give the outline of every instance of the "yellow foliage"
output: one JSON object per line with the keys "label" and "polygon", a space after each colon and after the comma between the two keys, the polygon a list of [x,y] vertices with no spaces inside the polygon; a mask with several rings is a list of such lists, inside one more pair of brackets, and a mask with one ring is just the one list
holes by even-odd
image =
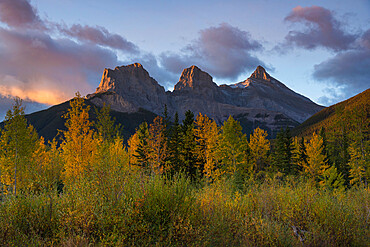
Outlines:
{"label": "yellow foliage", "polygon": [[251,155],[253,166],[253,170],[261,170],[268,160],[268,153],[270,149],[270,143],[268,139],[267,138],[267,132],[257,127],[254,131],[250,136],[250,140],[249,144]]}
{"label": "yellow foliage", "polygon": [[204,173],[206,177],[210,178],[215,179],[223,173],[217,168],[217,158],[216,156],[217,142],[219,138],[219,130],[216,122],[210,119],[205,115],[199,113],[195,121],[195,125],[194,132],[198,146],[197,144],[196,149],[196,154],[197,158],[201,164],[197,165],[204,165]]}
{"label": "yellow foliage", "polygon": [[149,134],[148,145],[150,149],[148,153],[148,159],[151,169],[152,173],[157,174],[162,174],[165,168],[165,162],[167,155],[167,141],[165,135],[165,126],[163,122],[163,118],[158,116],[153,120],[153,122],[149,128]]}
{"label": "yellow foliage", "polygon": [[323,153],[323,139],[319,135],[314,132],[309,143],[308,143],[306,148],[307,150],[307,164],[303,163],[301,164],[303,167],[305,172],[309,177],[313,179],[317,179],[328,167],[326,163],[326,158],[327,158]]}
{"label": "yellow foliage", "polygon": [[67,119],[66,122],[67,131],[63,131],[64,138],[61,147],[63,151],[64,167],[64,177],[66,181],[71,182],[77,179],[83,178],[85,172],[91,172],[93,161],[100,141],[93,138],[93,132],[91,129],[91,123],[89,120],[89,106],[86,106],[82,97],[77,93],[75,98],[70,103],[70,108],[64,116]]}

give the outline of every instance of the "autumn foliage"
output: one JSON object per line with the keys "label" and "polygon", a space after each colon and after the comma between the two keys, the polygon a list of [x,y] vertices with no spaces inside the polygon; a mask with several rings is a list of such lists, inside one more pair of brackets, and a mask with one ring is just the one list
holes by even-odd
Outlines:
{"label": "autumn foliage", "polygon": [[[200,112],[196,117],[189,110],[181,123],[177,114],[171,122],[166,114],[156,117],[152,123],[142,123],[128,140],[124,140],[119,133],[120,126],[115,126],[108,106],[96,110],[96,122],[90,120],[88,107],[80,95],[76,94],[67,113],[63,116],[66,120],[66,130],[59,133],[60,140],[46,143],[26,121],[20,99],[16,100],[14,106],[7,114],[5,123],[0,135],[0,245],[18,246],[31,245],[85,246],[89,245],[116,246],[134,245],[193,246],[322,246],[345,245],[366,246],[369,242],[369,221],[368,209],[370,204],[369,181],[369,127],[363,112],[359,111],[348,117],[346,123],[336,123],[339,127],[351,122],[349,128],[334,128],[336,132],[326,129],[304,138],[291,137],[288,129],[282,129],[276,140],[269,140],[266,130],[258,128],[247,135],[238,122],[230,116],[221,126]],[[341,142],[332,141],[336,134]]]}

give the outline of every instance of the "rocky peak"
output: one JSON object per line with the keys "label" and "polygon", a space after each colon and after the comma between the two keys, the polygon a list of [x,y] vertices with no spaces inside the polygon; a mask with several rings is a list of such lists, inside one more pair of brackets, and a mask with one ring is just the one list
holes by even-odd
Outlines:
{"label": "rocky peak", "polygon": [[[117,67],[113,70],[109,69],[105,69],[102,76],[101,82],[95,93],[88,97],[93,97],[98,94],[107,93],[105,97],[108,104],[113,105],[112,109],[121,109],[121,111],[130,112],[136,111],[140,107],[156,113],[163,112],[163,107],[167,102],[167,98],[164,87],[158,84],[158,82],[150,76],[148,72],[144,69],[142,65],[138,63],[135,63],[130,65]],[[99,102],[94,102],[99,105]]]}
{"label": "rocky peak", "polygon": [[270,81],[271,79],[271,77],[262,66],[258,66],[254,72],[253,72],[249,78],[250,79],[257,79],[261,80]]}
{"label": "rocky peak", "polygon": [[110,91],[115,91],[117,92],[123,90],[129,90],[133,89],[136,90],[140,87],[142,92],[145,88],[149,88],[153,89],[158,87],[164,89],[164,88],[157,83],[149,74],[143,67],[140,63],[136,63],[125,66],[116,67],[114,70],[109,69],[105,69],[102,76],[101,82],[99,86],[96,91],[96,93]]}
{"label": "rocky peak", "polygon": [[191,67],[184,69],[181,75],[179,82],[175,85],[174,90],[188,90],[195,89],[199,90],[205,88],[213,88],[218,86],[214,83],[212,77],[207,73],[203,71],[196,66],[191,66]]}

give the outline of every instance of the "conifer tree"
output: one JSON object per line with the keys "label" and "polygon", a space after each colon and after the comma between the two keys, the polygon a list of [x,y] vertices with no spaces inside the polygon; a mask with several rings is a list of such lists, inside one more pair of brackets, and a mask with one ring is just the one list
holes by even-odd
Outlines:
{"label": "conifer tree", "polygon": [[257,127],[254,131],[250,136],[250,140],[249,145],[250,149],[251,159],[252,166],[254,171],[260,171],[264,169],[268,163],[268,156],[270,149],[270,143],[267,138],[267,132]]}
{"label": "conifer tree", "polygon": [[193,179],[195,179],[197,175],[197,171],[200,167],[197,167],[196,150],[196,145],[194,131],[194,115],[189,109],[185,114],[185,118],[181,126],[180,145],[180,160],[182,167],[189,176]]}
{"label": "conifer tree", "polygon": [[166,133],[166,127],[163,118],[158,116],[152,121],[154,122],[150,125],[149,132],[148,143],[148,147],[150,150],[148,154],[148,159],[151,169],[152,174],[162,174],[165,168],[165,162],[167,158],[167,139],[165,135]]}
{"label": "conifer tree", "polygon": [[314,132],[312,136],[310,141],[306,147],[307,149],[307,164],[302,164],[304,171],[307,175],[309,177],[313,180],[318,180],[320,175],[324,174],[323,173],[328,167],[326,160],[325,152],[324,151],[323,140],[320,135],[319,135]]}
{"label": "conifer tree", "polygon": [[350,127],[351,131],[349,136],[351,143],[349,146],[349,150],[350,158],[349,162],[350,172],[350,183],[352,184],[363,183],[367,184],[370,178],[370,133],[369,128],[370,124],[370,120],[369,116],[370,112],[369,103],[363,103],[351,111],[351,113],[348,117],[350,123],[351,123]]}
{"label": "conifer tree", "polygon": [[221,134],[219,139],[218,152],[221,164],[219,169],[224,173],[231,175],[236,174],[240,175],[242,174],[244,175],[251,172],[251,167],[247,167],[247,159],[248,147],[246,135],[242,133],[242,128],[239,123],[230,116],[227,121],[225,121],[221,129]]}
{"label": "conifer tree", "polygon": [[174,119],[174,123],[170,128],[168,151],[169,153],[168,160],[170,164],[170,172],[172,175],[180,171],[181,167],[181,156],[180,158],[181,151],[180,153],[181,145],[181,127],[179,123],[179,119],[178,114],[176,111]]}
{"label": "conifer tree", "polygon": [[334,166],[330,166],[330,167],[322,172],[321,178],[320,185],[329,190],[344,190],[344,183],[345,181],[343,175],[339,172],[338,172],[336,167]]}
{"label": "conifer tree", "polygon": [[289,129],[288,127],[284,129],[281,129],[276,138],[274,151],[273,156],[273,164],[274,168],[281,172],[285,174],[293,174],[295,173],[292,160],[292,150],[293,152],[292,138],[291,138]]}
{"label": "conifer tree", "polygon": [[140,141],[138,137],[138,131],[137,131],[128,139],[127,143],[128,161],[130,166],[139,164],[138,163],[138,155],[137,151]]}
{"label": "conifer tree", "polygon": [[293,143],[292,160],[292,164],[293,174],[299,174],[300,171],[302,171],[302,167],[305,165],[307,165],[307,154],[305,142],[304,138],[302,137],[299,139],[298,137],[294,137],[296,138],[293,138]]}
{"label": "conifer tree", "polygon": [[137,160],[136,166],[137,165],[143,168],[148,172],[150,172],[149,155],[150,150],[148,142],[149,137],[149,133],[148,126],[147,122],[143,122],[143,123],[139,125],[139,127],[137,131],[138,145],[137,144],[136,154],[134,154],[134,156]]}
{"label": "conifer tree", "polygon": [[33,170],[31,157],[36,148],[38,140],[38,136],[32,125],[28,125],[24,113],[24,109],[22,106],[22,100],[16,96],[12,109],[7,111],[5,119],[4,129],[1,130],[0,137],[0,162],[1,182],[9,187],[13,186],[12,190],[15,195],[17,194],[17,190],[27,188],[30,184],[30,175]]}
{"label": "conifer tree", "polygon": [[196,139],[196,154],[197,158],[198,166],[203,173],[208,177],[213,179],[217,176],[216,173],[216,164],[217,160],[216,155],[219,136],[219,130],[217,125],[215,121],[210,119],[205,115],[199,113],[196,119],[195,123],[195,127],[194,131]]}

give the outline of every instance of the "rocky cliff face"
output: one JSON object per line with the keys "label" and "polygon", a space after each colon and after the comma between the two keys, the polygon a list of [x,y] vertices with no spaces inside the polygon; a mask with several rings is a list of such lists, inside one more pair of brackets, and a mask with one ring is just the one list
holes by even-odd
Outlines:
{"label": "rocky cliff face", "polygon": [[127,66],[117,67],[113,70],[105,69],[99,86],[94,94],[87,96],[93,103],[100,106],[104,103],[111,105],[112,109],[123,112],[136,112],[140,107],[160,115],[164,112],[164,105],[167,104],[170,117],[178,112],[181,120],[187,110],[193,111],[195,115],[201,112],[221,123],[231,115],[252,129],[260,125],[273,132],[285,126],[293,127],[323,108],[307,98],[296,93],[268,74],[263,67],[258,66],[249,78],[244,81],[231,85],[217,85],[209,74],[194,66],[184,69],[178,82],[175,86],[173,92],[165,92],[164,88],[158,84],[140,64],[135,63]]}
{"label": "rocky cliff face", "polygon": [[[106,96],[98,98],[92,99],[92,102],[100,106],[104,103],[111,105],[112,109],[123,112],[136,112],[140,107],[153,112],[155,113],[163,112],[164,105],[167,104],[167,97],[164,88],[158,84],[156,80],[149,76],[149,74],[140,63],[136,63],[132,65],[117,67],[113,70],[109,69],[105,69],[103,73],[100,85],[96,90],[95,94],[100,94],[107,93]],[[88,98],[92,98],[93,95],[88,95]]]}

